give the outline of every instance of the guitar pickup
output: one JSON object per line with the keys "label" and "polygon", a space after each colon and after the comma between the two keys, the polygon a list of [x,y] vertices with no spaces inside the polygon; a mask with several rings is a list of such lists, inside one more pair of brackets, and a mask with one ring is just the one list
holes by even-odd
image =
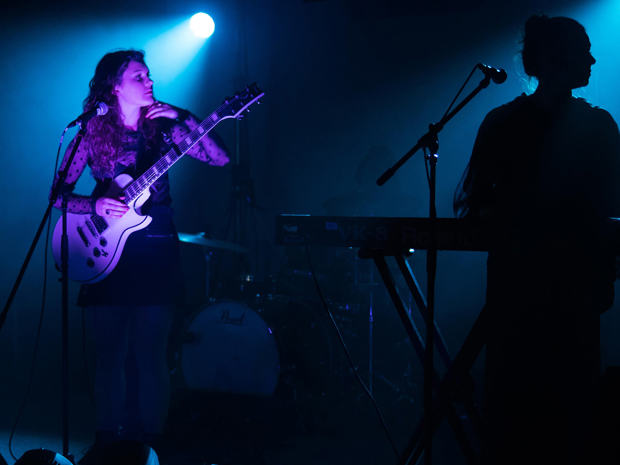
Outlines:
{"label": "guitar pickup", "polygon": [[[91,218],[92,223],[96,229],[98,233],[101,233],[107,229],[108,225],[107,223],[101,216],[97,215],[92,215]],[[97,236],[99,234],[93,233],[93,235]],[[89,225],[89,223],[87,220],[87,225]],[[89,226],[89,230],[90,228],[92,226]]]}
{"label": "guitar pickup", "polygon": [[78,226],[77,229],[78,234],[86,247],[89,247],[90,243],[88,240],[88,239],[84,233],[84,232],[82,228]]}

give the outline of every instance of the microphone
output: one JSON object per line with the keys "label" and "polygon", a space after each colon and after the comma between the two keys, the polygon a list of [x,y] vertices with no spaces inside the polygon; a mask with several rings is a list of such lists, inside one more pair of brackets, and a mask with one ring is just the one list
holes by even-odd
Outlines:
{"label": "microphone", "polygon": [[98,102],[95,107],[90,110],[85,112],[79,116],[69,124],[67,128],[73,127],[77,125],[81,128],[91,119],[96,116],[105,115],[108,111],[108,106],[103,102]]}
{"label": "microphone", "polygon": [[503,83],[507,78],[507,74],[504,69],[499,69],[482,63],[478,63],[477,68],[481,70],[484,74],[492,79],[494,83],[499,84]]}

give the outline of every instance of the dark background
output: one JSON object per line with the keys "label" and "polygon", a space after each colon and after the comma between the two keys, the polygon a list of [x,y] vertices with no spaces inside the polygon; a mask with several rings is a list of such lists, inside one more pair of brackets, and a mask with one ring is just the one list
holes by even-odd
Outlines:
{"label": "dark background", "polygon": [[[492,84],[446,127],[441,136],[437,199],[439,216],[452,216],[452,195],[469,157],[478,124],[490,109],[536,87],[523,73],[519,55],[522,24],[533,13],[571,16],[586,25],[596,60],[590,86],[575,93],[606,109],[617,119],[620,115],[620,97],[616,83],[620,12],[615,1],[451,1],[421,2],[353,0],[176,1],[24,2],[4,8],[0,25],[0,57],[2,61],[0,88],[0,131],[2,168],[0,178],[2,257],[0,264],[0,296],[4,304],[46,204],[58,138],[64,125],[78,114],[96,63],[104,53],[117,48],[146,48],[158,98],[204,116],[246,83],[256,81],[266,93],[265,100],[240,123],[240,156],[254,183],[257,208],[247,215],[245,245],[251,249],[248,271],[258,280],[279,279],[287,259],[284,249],[273,244],[273,224],[276,213],[396,216],[426,216],[428,190],[421,156],[414,157],[383,189],[375,186],[374,179],[412,146],[430,123],[438,120],[474,64],[482,61],[507,70],[508,80],[500,86]],[[24,390],[39,312],[43,270],[42,243],[34,256],[0,338],[0,424],[9,425]],[[213,168],[189,159],[182,161],[170,172],[178,230],[186,232],[208,231],[218,239],[232,239],[226,228],[231,196],[231,167]],[[486,255],[480,253],[440,252],[437,288],[437,319],[451,350],[456,352],[483,303]],[[28,423],[34,421],[36,407],[53,425],[59,414],[59,276],[50,262],[46,314]],[[174,61],[183,44],[176,44],[163,53],[149,52],[148,42],[200,9],[215,18],[216,30],[193,60],[176,75],[168,73],[167,60]],[[72,378],[76,397],[85,396],[80,309],[71,305]],[[603,317],[603,360],[606,365],[620,364],[620,351],[615,334],[620,325],[616,307]],[[200,251],[185,247],[190,287],[200,281]],[[229,119],[216,128],[230,150],[235,153],[235,123]],[[424,286],[424,251],[417,251],[410,261]],[[86,174],[76,190],[88,194],[92,186]],[[386,333],[375,344],[388,346],[395,335]],[[384,308],[384,319],[394,319],[392,308]],[[481,77],[478,72],[470,82],[470,90]],[[78,288],[72,285],[72,304]],[[365,199],[354,205],[353,198]]]}

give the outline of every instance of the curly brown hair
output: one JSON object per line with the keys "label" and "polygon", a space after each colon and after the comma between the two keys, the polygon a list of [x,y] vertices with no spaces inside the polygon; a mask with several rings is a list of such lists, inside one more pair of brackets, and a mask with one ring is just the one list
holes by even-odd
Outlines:
{"label": "curly brown hair", "polygon": [[[102,57],[96,67],[95,73],[89,84],[89,93],[83,103],[84,111],[92,110],[100,101],[106,103],[109,109],[106,115],[90,120],[87,127],[87,132],[92,150],[90,165],[94,176],[100,179],[113,176],[113,172],[116,162],[122,162],[126,165],[135,164],[135,153],[125,154],[123,150],[123,137],[125,130],[119,109],[117,98],[114,92],[115,86],[121,83],[123,74],[130,62],[135,61],[146,66],[143,52],[136,50],[122,50],[108,53]],[[148,146],[153,139],[156,132],[155,124],[151,120],[144,118],[145,109],[143,109],[138,125],[138,131],[142,132]]]}

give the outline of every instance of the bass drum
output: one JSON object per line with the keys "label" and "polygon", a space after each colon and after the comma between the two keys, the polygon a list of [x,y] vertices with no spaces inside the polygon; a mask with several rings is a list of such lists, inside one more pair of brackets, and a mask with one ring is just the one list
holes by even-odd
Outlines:
{"label": "bass drum", "polygon": [[273,395],[278,383],[280,372],[280,365],[278,349],[272,331],[257,313],[245,305],[232,301],[214,303],[200,311],[191,321],[186,340],[182,347],[181,366],[186,386],[191,389],[240,394],[264,396]]}

